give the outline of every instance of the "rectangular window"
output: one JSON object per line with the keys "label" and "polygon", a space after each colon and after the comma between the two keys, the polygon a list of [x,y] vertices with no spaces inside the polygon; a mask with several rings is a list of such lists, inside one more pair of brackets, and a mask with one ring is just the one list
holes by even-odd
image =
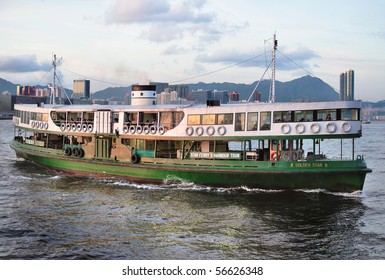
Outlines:
{"label": "rectangular window", "polygon": [[204,114],[206,115],[202,115],[202,125],[214,125],[216,122],[215,114]]}
{"label": "rectangular window", "polygon": [[260,130],[270,130],[271,128],[271,112],[261,112],[260,121]]}
{"label": "rectangular window", "polygon": [[43,113],[42,116],[42,121],[47,122],[48,122],[49,117],[48,119],[48,113]]}
{"label": "rectangular window", "polygon": [[235,123],[234,130],[237,131],[244,131],[245,129],[245,113],[236,113],[235,116]]}
{"label": "rectangular window", "polygon": [[113,119],[114,123],[118,123],[119,121],[119,113],[118,112],[114,112],[113,115]]}
{"label": "rectangular window", "polygon": [[296,122],[300,122],[313,121],[313,111],[295,111],[294,114],[294,121]]}
{"label": "rectangular window", "polygon": [[329,121],[336,120],[336,110],[318,110],[317,113],[317,120],[320,121]]}
{"label": "rectangular window", "polygon": [[187,119],[188,125],[199,125],[201,124],[200,117],[202,115],[188,115],[188,121]]}
{"label": "rectangular window", "polygon": [[223,124],[221,125],[233,124],[233,114],[218,114],[217,117],[217,124],[219,125]]}
{"label": "rectangular window", "polygon": [[248,113],[247,118],[247,130],[250,131],[254,131],[258,130],[258,113],[256,112],[250,112],[252,113]]}
{"label": "rectangular window", "polygon": [[277,111],[279,112],[274,112],[274,117],[273,119],[274,123],[286,122],[290,122],[291,120],[291,112],[289,111]]}
{"label": "rectangular window", "polygon": [[342,120],[359,120],[360,118],[359,109],[341,109],[341,116]]}

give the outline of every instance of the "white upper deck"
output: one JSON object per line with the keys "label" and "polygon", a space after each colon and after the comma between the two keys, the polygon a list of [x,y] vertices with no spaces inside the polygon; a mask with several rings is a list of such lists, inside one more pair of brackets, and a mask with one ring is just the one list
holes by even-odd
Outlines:
{"label": "white upper deck", "polygon": [[[281,137],[314,137],[318,136],[329,137],[344,136],[359,137],[361,130],[360,113],[361,101],[335,101],[331,102],[301,102],[279,103],[248,103],[224,104],[219,106],[195,105],[150,105],[140,106],[118,105],[38,105],[16,104],[14,122],[18,127],[35,130],[40,129],[54,133],[82,134],[97,133],[101,134],[118,132],[127,137],[160,137],[164,138],[207,137],[218,137],[251,138],[280,136]],[[152,126],[152,130],[147,128]]]}

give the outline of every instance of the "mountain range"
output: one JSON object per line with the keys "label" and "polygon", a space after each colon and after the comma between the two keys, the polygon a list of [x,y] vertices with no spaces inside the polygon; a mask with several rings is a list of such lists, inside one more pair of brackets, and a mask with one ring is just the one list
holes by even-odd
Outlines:
{"label": "mountain range", "polygon": [[[275,98],[276,102],[307,101],[330,101],[339,100],[339,94],[329,85],[320,79],[310,76],[304,76],[300,78],[285,82],[276,81],[275,86],[276,91]],[[194,90],[226,90],[229,92],[235,91],[240,93],[240,99],[248,99],[258,83],[257,81],[251,84],[223,83],[197,83],[187,84],[190,92]],[[131,87],[110,87],[103,90],[95,92],[93,95],[93,99],[100,99],[124,101],[126,94],[131,91]],[[270,85],[270,80],[262,80],[256,90],[261,92],[261,101],[267,101],[269,97]],[[17,84],[8,81],[0,78],[0,93],[7,91],[14,95],[16,94],[16,90]],[[66,89],[67,93],[72,93],[72,90]]]}
{"label": "mountain range", "polygon": [[[276,93],[275,101],[279,102],[304,100],[309,101],[331,101],[339,99],[339,94],[330,86],[320,79],[309,76],[303,76],[303,77],[287,82],[282,82],[276,81],[275,85]],[[250,95],[254,90],[258,82],[257,81],[251,84],[241,84],[225,82],[226,83],[205,83],[201,82],[197,83],[187,84],[190,92],[196,90],[226,90],[229,92],[240,92],[240,99],[248,99]],[[99,99],[105,99],[124,100],[125,94],[131,91],[130,87],[111,87],[94,93],[92,98]],[[261,96],[261,101],[267,101],[269,97],[270,85],[270,80],[264,80],[263,79],[256,90],[262,93]]]}

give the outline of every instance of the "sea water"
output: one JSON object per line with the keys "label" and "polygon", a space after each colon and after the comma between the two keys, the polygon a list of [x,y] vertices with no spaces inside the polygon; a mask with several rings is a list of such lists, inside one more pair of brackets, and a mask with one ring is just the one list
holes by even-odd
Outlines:
{"label": "sea water", "polygon": [[46,169],[25,160],[17,159],[9,144],[13,137],[13,128],[10,120],[1,120],[0,128],[0,259],[130,259],[134,260],[171,259],[265,259],[269,260],[290,259],[385,259],[385,155],[381,141],[385,138],[385,122],[374,122],[363,126],[363,137],[355,142],[356,154],[363,154],[373,172],[368,174],[363,191],[354,193],[331,193],[325,190],[271,191],[253,190],[243,187],[230,189],[220,188],[215,189],[186,182],[167,180],[162,185],[138,184],[125,180],[70,176]]}

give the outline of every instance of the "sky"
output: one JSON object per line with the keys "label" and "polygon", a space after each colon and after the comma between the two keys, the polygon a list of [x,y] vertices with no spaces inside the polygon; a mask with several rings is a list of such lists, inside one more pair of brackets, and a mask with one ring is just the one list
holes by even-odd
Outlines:
{"label": "sky", "polygon": [[163,82],[174,84],[205,82],[229,82],[250,84],[263,78],[268,79],[272,76],[264,71],[271,60],[272,38],[276,34],[278,45],[276,63],[276,80],[289,81],[307,75],[318,77],[339,91],[339,74],[350,69],[355,70],[355,98],[373,102],[385,99],[385,0],[358,1],[354,0],[325,0],[321,1],[291,0],[262,1],[257,0],[44,0],[0,0],[0,78],[24,85],[46,84],[52,81],[52,58],[54,53],[59,60],[58,73],[61,85],[72,89],[73,79],[90,79],[92,93],[108,87],[129,86],[136,83]]}

